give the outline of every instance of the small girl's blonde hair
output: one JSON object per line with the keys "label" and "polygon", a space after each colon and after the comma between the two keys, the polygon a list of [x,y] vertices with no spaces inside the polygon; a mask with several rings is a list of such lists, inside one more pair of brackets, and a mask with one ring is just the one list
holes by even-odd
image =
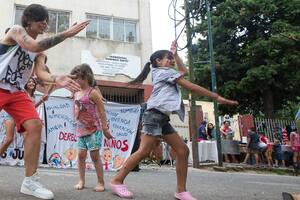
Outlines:
{"label": "small girl's blonde hair", "polygon": [[71,75],[75,75],[80,78],[84,80],[88,80],[88,84],[91,86],[93,86],[95,82],[94,77],[93,71],[92,70],[88,64],[83,63],[83,64],[78,65],[73,68],[71,72]]}

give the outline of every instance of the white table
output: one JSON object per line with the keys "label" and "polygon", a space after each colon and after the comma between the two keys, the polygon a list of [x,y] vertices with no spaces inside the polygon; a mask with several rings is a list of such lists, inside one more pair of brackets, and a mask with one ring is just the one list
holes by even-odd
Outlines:
{"label": "white table", "polygon": [[[209,161],[213,161],[217,163],[218,161],[218,157],[217,146],[216,141],[200,141],[202,142],[198,142],[198,149],[199,161],[202,162],[209,160]],[[188,144],[187,144],[190,151],[189,160],[189,161],[191,164],[193,160],[192,149],[192,142],[188,142]]]}

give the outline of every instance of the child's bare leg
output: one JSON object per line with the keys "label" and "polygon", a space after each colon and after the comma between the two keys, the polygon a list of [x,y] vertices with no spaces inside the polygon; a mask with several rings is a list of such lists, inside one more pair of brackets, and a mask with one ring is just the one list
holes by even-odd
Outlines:
{"label": "child's bare leg", "polygon": [[87,150],[79,149],[78,152],[78,164],[79,178],[79,182],[73,187],[77,190],[82,190],[84,188],[85,182],[85,172],[86,162]]}
{"label": "child's bare leg", "polygon": [[114,176],[111,179],[111,183],[117,185],[123,184],[124,180],[126,177],[135,166],[143,159],[148,156],[152,149],[152,148],[156,141],[157,140],[156,137],[144,134],[141,138],[141,143],[139,149],[127,159],[120,171]]}
{"label": "child's bare leg", "polygon": [[97,178],[98,182],[96,186],[93,190],[97,192],[103,192],[105,190],[104,185],[103,173],[103,169],[99,153],[99,150],[93,150],[95,151],[90,151],[90,155],[92,160],[94,164],[95,169],[97,176]]}
{"label": "child's bare leg", "polygon": [[258,153],[253,154],[255,155],[256,166],[258,167],[259,165],[259,157]]}
{"label": "child's bare leg", "polygon": [[173,133],[175,134],[171,134],[165,135],[163,137],[164,139],[174,150],[176,154],[176,166],[177,184],[177,188],[176,192],[178,192],[178,193],[186,191],[186,182],[187,178],[188,160],[189,150],[188,148],[184,142],[177,133]]}
{"label": "child's bare leg", "polygon": [[241,162],[246,164],[250,156],[250,154],[251,153],[247,152],[243,162]]}
{"label": "child's bare leg", "polygon": [[286,166],[285,162],[286,161],[282,159],[282,166],[285,167]]}
{"label": "child's bare leg", "polygon": [[1,144],[0,149],[0,156],[4,153],[13,141],[14,134],[14,130],[15,124],[13,120],[8,120],[5,122],[6,130],[6,134],[4,142]]}

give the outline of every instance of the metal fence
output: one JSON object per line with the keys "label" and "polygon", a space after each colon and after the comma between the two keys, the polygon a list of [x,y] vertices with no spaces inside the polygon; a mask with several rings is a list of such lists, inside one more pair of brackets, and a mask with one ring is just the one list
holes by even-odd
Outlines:
{"label": "metal fence", "polygon": [[271,142],[275,141],[274,140],[275,135],[279,133],[281,130],[287,126],[295,127],[295,122],[291,120],[284,120],[274,119],[258,118],[254,118],[254,123],[257,131],[260,132],[264,132]]}

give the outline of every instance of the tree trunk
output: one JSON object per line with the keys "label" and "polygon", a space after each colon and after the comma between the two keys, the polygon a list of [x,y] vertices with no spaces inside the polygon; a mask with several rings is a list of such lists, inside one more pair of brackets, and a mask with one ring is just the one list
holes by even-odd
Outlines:
{"label": "tree trunk", "polygon": [[263,100],[264,112],[264,113],[267,118],[273,118],[274,116],[274,109],[273,94],[271,89],[268,89],[266,90],[262,93]]}

